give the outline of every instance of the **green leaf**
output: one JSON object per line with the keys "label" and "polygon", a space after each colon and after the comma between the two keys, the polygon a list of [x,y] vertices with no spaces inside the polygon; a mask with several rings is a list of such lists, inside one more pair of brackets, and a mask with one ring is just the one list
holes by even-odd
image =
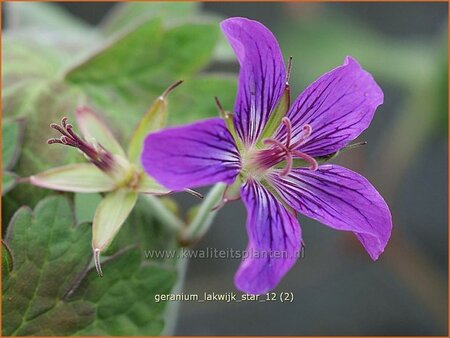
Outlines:
{"label": "green leaf", "polygon": [[167,306],[166,302],[155,303],[155,295],[171,292],[177,276],[175,267],[161,262],[141,263],[141,253],[136,249],[122,251],[106,260],[105,265],[106,275],[99,279],[94,269],[87,267],[91,259],[90,236],[90,227],[84,224],[75,227],[72,211],[66,199],[62,197],[52,197],[44,200],[37,205],[34,212],[27,208],[21,208],[16,214],[8,229],[6,241],[12,252],[14,264],[9,276],[4,276],[2,304],[2,335],[53,335],[60,336],[75,335],[159,335],[164,327],[163,316]]}
{"label": "green leaf", "polygon": [[9,248],[3,240],[2,241],[2,282],[4,282],[9,275],[9,274],[12,270],[14,266],[13,258],[11,252]]}
{"label": "green leaf", "polygon": [[21,117],[25,119],[27,131],[24,135],[21,157],[16,169],[21,176],[27,176],[41,170],[49,168],[54,163],[65,163],[78,154],[74,151],[57,151],[68,148],[48,146],[46,140],[53,135],[48,125],[52,122],[59,121],[64,113],[74,112],[80,98],[80,92],[67,87],[55,80],[62,65],[58,55],[52,48],[46,48],[35,41],[28,43],[19,39],[6,38],[4,42],[3,49],[3,72],[2,111],[4,117]]}
{"label": "green leaf", "polygon": [[101,24],[101,29],[105,35],[109,35],[127,28],[136,22],[156,16],[160,16],[166,19],[185,18],[193,16],[198,10],[200,4],[193,2],[129,2],[125,3],[118,3],[115,7],[107,16]]}
{"label": "green leaf", "polygon": [[[2,335],[28,335],[40,332],[47,332],[52,329],[43,327],[38,329],[35,323],[39,322],[40,317],[55,309],[63,298],[66,292],[71,289],[78,276],[90,261],[89,248],[90,231],[88,226],[84,225],[73,227],[72,212],[66,199],[62,197],[47,199],[38,204],[34,212],[25,207],[18,210],[7,230],[6,242],[11,250],[14,260],[14,267],[3,285],[2,310]],[[79,318],[66,318],[66,325],[77,327]],[[64,315],[60,313],[54,315],[63,321]]]}
{"label": "green leaf", "polygon": [[[154,18],[142,24],[128,33],[123,35],[115,42],[70,71],[66,75],[66,79],[69,83],[78,87],[89,96],[92,104],[100,109],[109,119],[116,129],[123,131],[126,137],[130,136],[130,130],[123,130],[127,126],[134,126],[149,109],[150,103],[157,97],[171,84],[181,79],[188,79],[207,64],[213,52],[219,32],[217,24],[201,23],[187,23],[164,30],[160,19]],[[185,108],[182,115],[186,115]]]}
{"label": "green leaf", "polygon": [[120,36],[97,52],[90,56],[82,63],[69,71],[66,75],[66,80],[75,84],[93,84],[105,86],[120,87],[125,81],[132,81],[134,75],[144,72],[156,66],[152,61],[156,61],[158,57],[158,52],[162,36],[162,24],[160,18],[155,18],[144,23],[124,34]]}
{"label": "green leaf", "polygon": [[78,224],[85,222],[92,222],[95,214],[96,209],[102,198],[99,194],[93,194],[75,193],[74,197],[75,213],[76,220]]}
{"label": "green leaf", "polygon": [[6,5],[6,25],[7,29],[21,29],[25,28],[54,30],[61,31],[88,31],[88,25],[70,15],[59,6],[53,4],[41,2],[28,3],[26,2],[8,2]]}
{"label": "green leaf", "polygon": [[161,56],[159,60],[163,67],[175,74],[181,76],[186,76],[199,70],[207,64],[212,54],[217,42],[220,32],[217,23],[186,23],[174,27],[166,31],[164,38],[164,44],[161,45]]}
{"label": "green leaf", "polygon": [[12,169],[16,162],[18,158],[21,146],[23,135],[23,120],[3,120],[2,123],[2,169],[7,170]]}
{"label": "green leaf", "polygon": [[105,276],[100,278],[92,271],[70,298],[71,304],[83,303],[87,301],[91,303],[96,314],[95,320],[88,326],[75,333],[79,335],[87,336],[98,335],[121,335],[125,336],[142,335],[148,336],[161,334],[164,324],[162,315],[166,307],[166,302],[155,303],[155,295],[170,293],[174,285],[177,275],[174,267],[157,264],[140,264],[140,253],[136,250],[132,250],[115,259],[105,263]]}
{"label": "green leaf", "polygon": [[18,176],[15,174],[7,171],[3,171],[5,172],[2,172],[2,195],[6,194],[8,192],[12,189],[13,189],[17,182],[17,180]]}
{"label": "green leaf", "polygon": [[223,107],[227,110],[232,111],[234,103],[237,83],[235,77],[228,74],[203,74],[187,81],[171,94],[169,113],[169,124],[179,124],[190,123],[196,120],[214,116],[218,116],[219,112],[215,102],[214,97],[218,97]]}

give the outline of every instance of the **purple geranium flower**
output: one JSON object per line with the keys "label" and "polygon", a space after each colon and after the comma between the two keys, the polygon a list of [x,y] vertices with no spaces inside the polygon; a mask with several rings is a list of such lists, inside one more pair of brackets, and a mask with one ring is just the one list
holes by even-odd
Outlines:
{"label": "purple geranium flower", "polygon": [[328,158],[344,147],[369,126],[376,109],[383,101],[383,93],[370,74],[361,68],[354,58],[347,57],[344,64],[323,75],[311,85],[290,105],[288,77],[279,46],[271,32],[260,23],[243,18],[231,18],[222,22],[221,27],[234,50],[240,64],[239,85],[233,115],[225,113],[224,118],[212,118],[185,126],[168,129],[151,134],[145,140],[142,162],[146,172],[169,189],[176,190],[224,182],[229,185],[224,196],[224,201],[240,196],[247,209],[248,252],[253,253],[243,260],[235,277],[236,287],[244,292],[259,294],[274,288],[298,258],[302,243],[301,230],[296,215],[296,210],[335,229],[353,232],[372,258],[376,260],[383,251],[391,234],[392,222],[388,206],[373,186],[362,176],[345,168],[330,164],[318,165],[320,159]]}

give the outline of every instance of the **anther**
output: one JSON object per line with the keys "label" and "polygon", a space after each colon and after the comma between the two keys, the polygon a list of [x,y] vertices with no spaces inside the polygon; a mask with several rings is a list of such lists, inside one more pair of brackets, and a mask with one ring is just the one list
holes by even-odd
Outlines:
{"label": "anther", "polygon": [[309,124],[305,124],[302,128],[302,133],[299,140],[294,143],[294,144],[290,147],[294,149],[301,145],[307,138],[309,138],[312,132],[312,126]]}

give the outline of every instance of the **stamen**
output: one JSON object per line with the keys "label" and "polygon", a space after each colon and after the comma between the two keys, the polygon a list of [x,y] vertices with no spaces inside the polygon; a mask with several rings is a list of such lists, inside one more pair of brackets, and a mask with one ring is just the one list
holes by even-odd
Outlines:
{"label": "stamen", "polygon": [[303,127],[303,134],[304,132],[303,136],[304,138],[308,138],[311,134],[312,133],[312,129],[311,125],[307,124],[306,123]]}
{"label": "stamen", "polygon": [[286,176],[292,169],[292,163],[293,159],[291,153],[288,153],[287,152],[285,162],[286,160],[286,165],[282,172],[280,172],[279,176]]}
{"label": "stamen", "polygon": [[269,138],[265,139],[263,141],[264,146],[265,145],[272,145],[278,147],[283,150],[287,152],[288,152],[288,148],[282,143],[279,141],[275,139]]}
{"label": "stamen", "polygon": [[292,130],[292,125],[290,119],[286,117],[283,117],[282,121],[286,128],[287,135],[286,138],[286,147],[289,148],[291,140]]}
{"label": "stamen", "polygon": [[306,154],[299,151],[295,151],[294,149],[293,154],[296,156],[303,159],[304,160],[308,163],[310,164],[309,169],[313,171],[316,171],[318,168],[318,162],[312,157]]}
{"label": "stamen", "polygon": [[306,161],[309,165],[309,169],[314,171],[318,169],[318,162],[312,157],[300,151],[296,150],[312,133],[312,128],[310,124],[305,124],[302,128],[302,132],[299,138],[295,143],[291,144],[292,140],[292,123],[288,117],[283,117],[282,120],[286,130],[286,136],[283,142],[273,138],[266,138],[261,142],[265,145],[270,147],[257,151],[252,158],[250,163],[255,166],[254,168],[258,171],[262,170],[263,171],[272,167],[283,161],[286,163],[285,166],[279,174],[281,176],[286,176],[291,172],[293,165],[294,157],[300,158]]}
{"label": "stamen", "polygon": [[305,124],[302,128],[302,135],[301,135],[299,140],[292,145],[291,148],[295,149],[296,148],[302,144],[307,138],[309,138],[312,132],[312,128],[310,124]]}

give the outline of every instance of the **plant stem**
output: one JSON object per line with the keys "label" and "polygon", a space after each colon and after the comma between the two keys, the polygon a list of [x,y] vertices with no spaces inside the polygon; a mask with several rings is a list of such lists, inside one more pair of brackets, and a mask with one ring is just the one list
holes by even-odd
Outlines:
{"label": "plant stem", "polygon": [[[164,331],[162,332],[162,336],[173,336],[175,333],[178,319],[179,315],[179,309],[181,302],[168,302],[164,315],[164,319],[165,325]],[[180,259],[178,263],[177,262],[178,279],[171,292],[174,294],[178,294],[183,292],[183,291],[189,260],[185,257]]]}
{"label": "plant stem", "polygon": [[216,215],[217,211],[212,209],[221,202],[226,186],[227,185],[223,183],[219,183],[214,186],[209,192],[200,207],[197,213],[186,229],[183,235],[183,239],[189,242],[194,241],[200,238],[204,235],[211,225]]}
{"label": "plant stem", "polygon": [[152,211],[156,218],[169,228],[176,233],[181,233],[185,228],[185,223],[176,216],[169,210],[167,208],[157,197],[150,195],[144,195]]}

